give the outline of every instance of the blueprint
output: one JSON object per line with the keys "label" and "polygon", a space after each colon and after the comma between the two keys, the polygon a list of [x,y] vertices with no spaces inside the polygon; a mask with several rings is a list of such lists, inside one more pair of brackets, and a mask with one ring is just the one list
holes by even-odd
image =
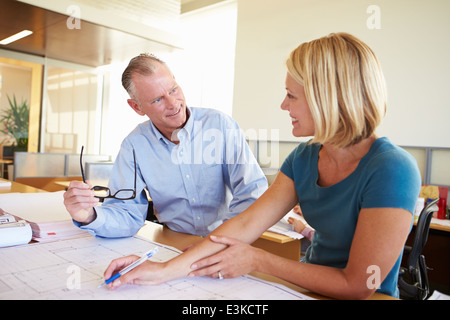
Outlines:
{"label": "blueprint", "polygon": [[112,260],[122,256],[133,254],[140,255],[156,246],[160,247],[158,253],[149,260],[156,261],[166,261],[181,253],[177,249],[152,242],[140,237],[134,237],[122,239],[98,239],[89,235],[76,238],[7,248],[0,248],[0,299],[66,299],[75,300],[112,299],[123,300],[128,299],[175,300],[276,300],[311,299],[306,296],[284,286],[249,276],[222,280],[205,277],[179,279],[156,286],[125,285],[113,291],[105,287],[97,288],[104,281],[103,272]]}

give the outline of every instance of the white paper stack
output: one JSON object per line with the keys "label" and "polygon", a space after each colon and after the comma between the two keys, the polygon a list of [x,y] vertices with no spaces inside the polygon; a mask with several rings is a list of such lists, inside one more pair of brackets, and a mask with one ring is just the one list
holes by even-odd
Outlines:
{"label": "white paper stack", "polygon": [[301,216],[297,214],[292,210],[288,213],[278,222],[275,225],[268,229],[268,231],[285,235],[290,237],[294,239],[301,239],[305,237],[299,233],[295,231],[293,225],[289,224],[288,219],[290,217],[301,220],[305,225],[308,225],[305,220]]}
{"label": "white paper stack", "polygon": [[10,188],[12,184],[11,181],[2,179],[0,179],[0,188]]}
{"label": "white paper stack", "polygon": [[23,220],[17,221],[13,215],[5,214],[0,209],[0,247],[6,247],[10,246],[21,245],[29,243],[32,237],[32,231],[29,223]]}
{"label": "white paper stack", "polygon": [[64,206],[63,199],[64,190],[57,192],[33,193],[10,193],[0,194],[0,208],[6,212],[15,216],[17,220],[24,219],[31,225],[33,236],[33,240],[40,241],[46,241],[76,236],[80,234],[84,234],[87,232],[78,228],[74,225],[71,217]]}

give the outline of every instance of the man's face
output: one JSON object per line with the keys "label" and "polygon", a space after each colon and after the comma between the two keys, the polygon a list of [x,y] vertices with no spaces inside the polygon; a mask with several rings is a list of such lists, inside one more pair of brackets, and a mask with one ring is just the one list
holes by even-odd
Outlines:
{"label": "man's face", "polygon": [[129,99],[128,104],[140,115],[147,115],[156,127],[167,139],[172,140],[172,135],[175,130],[183,127],[187,120],[186,105],[185,98],[182,90],[178,85],[168,68],[163,65],[158,65],[155,73],[149,76],[145,76],[135,73],[132,77],[135,89],[136,99]]}

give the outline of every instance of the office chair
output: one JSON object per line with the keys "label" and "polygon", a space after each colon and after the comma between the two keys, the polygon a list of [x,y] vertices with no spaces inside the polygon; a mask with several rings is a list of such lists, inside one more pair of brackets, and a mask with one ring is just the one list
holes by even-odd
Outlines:
{"label": "office chair", "polygon": [[148,204],[146,220],[152,222],[159,224],[161,224],[156,216],[154,211],[153,202],[151,198],[149,190],[145,186],[144,190],[146,194],[148,200]]}
{"label": "office chair", "polygon": [[401,267],[399,273],[398,286],[401,299],[416,300],[425,300],[429,294],[429,285],[427,273],[429,269],[425,262],[425,258],[422,251],[428,239],[429,227],[433,212],[438,211],[438,206],[436,205],[439,199],[435,199],[424,207],[421,212],[418,219],[413,245],[411,246],[405,246],[404,253],[408,254],[407,264],[406,267]]}

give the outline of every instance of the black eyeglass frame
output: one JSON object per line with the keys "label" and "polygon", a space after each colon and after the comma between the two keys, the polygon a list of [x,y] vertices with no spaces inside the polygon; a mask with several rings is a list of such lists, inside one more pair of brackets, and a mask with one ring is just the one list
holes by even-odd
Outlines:
{"label": "black eyeglass frame", "polygon": [[[133,149],[134,171],[135,175],[134,180],[134,189],[121,189],[112,194],[110,189],[108,187],[100,186],[95,186],[91,188],[91,190],[98,191],[103,191],[107,192],[107,196],[94,196],[97,198],[101,199],[112,198],[120,200],[130,200],[135,198],[136,196],[136,192],[137,172],[136,167],[135,150]],[[84,146],[81,147],[80,158],[80,165],[82,178],[84,183],[86,183],[84,170],[83,166],[82,155],[83,157]],[[123,198],[119,198],[118,199],[117,194],[121,192],[128,192],[132,191],[132,195],[131,197]]]}

